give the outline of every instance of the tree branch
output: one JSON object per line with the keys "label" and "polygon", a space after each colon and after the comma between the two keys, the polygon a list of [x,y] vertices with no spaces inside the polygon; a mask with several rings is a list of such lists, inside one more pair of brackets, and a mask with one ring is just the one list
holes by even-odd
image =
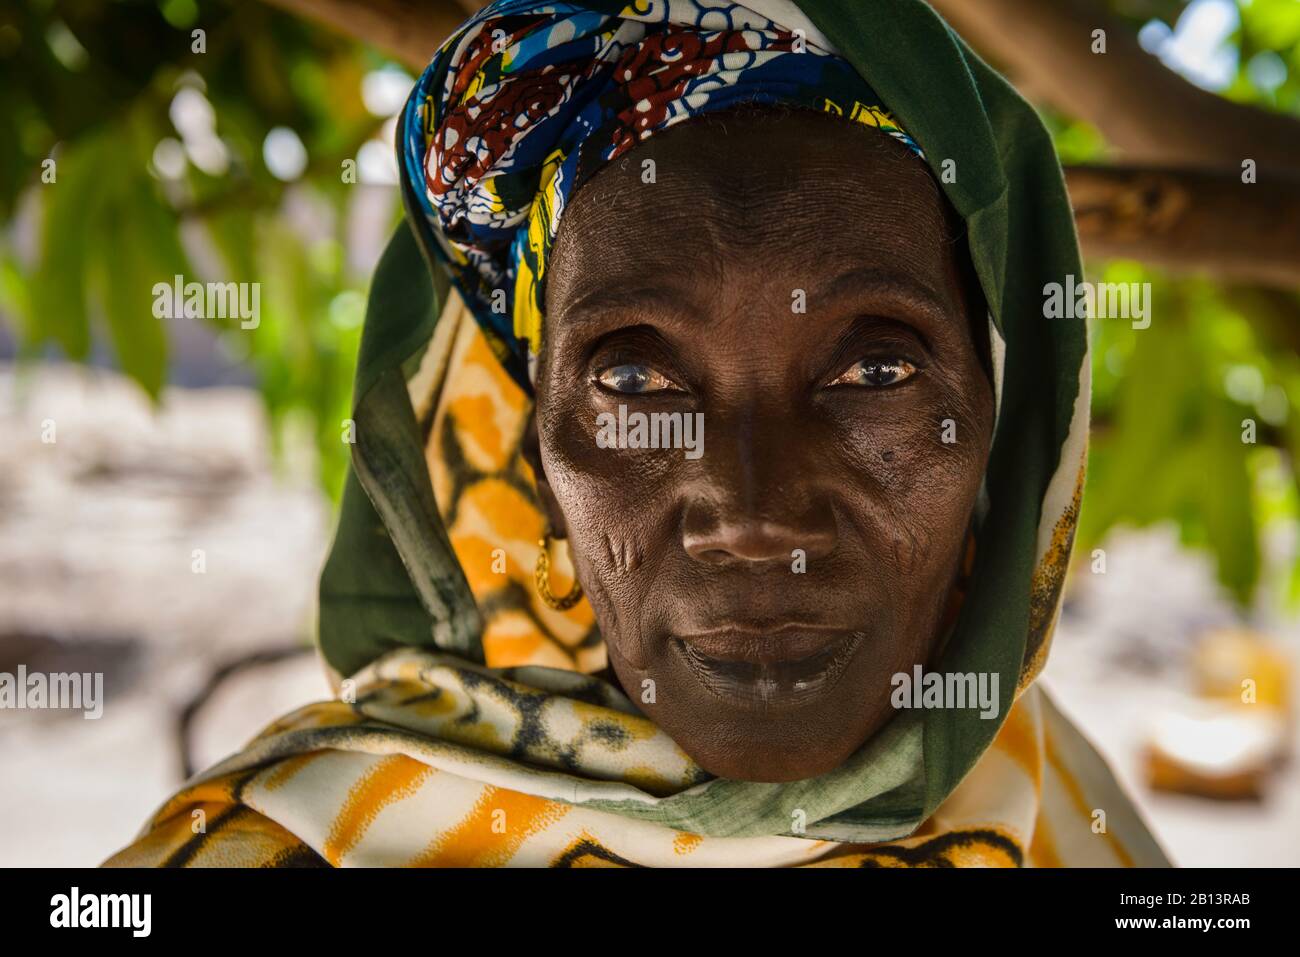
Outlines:
{"label": "tree branch", "polygon": [[[1173,166],[1219,166],[1240,169],[1243,159],[1254,159],[1261,170],[1300,170],[1300,120],[1236,103],[1193,85],[1143,50],[1132,32],[1089,0],[929,0],[945,19],[983,54],[995,60],[1028,89],[1062,111],[1091,123],[1131,161]],[[1106,53],[1092,53],[1093,30],[1106,30]]]}
{"label": "tree branch", "polygon": [[475,10],[484,5],[474,0],[435,0],[423,2],[416,0],[266,0],[269,4],[306,19],[323,25],[334,31],[370,44],[393,56],[407,66],[419,71],[427,66],[439,44],[448,36]]}
{"label": "tree branch", "polygon": [[1293,288],[1300,284],[1300,178],[1277,177],[1266,182],[1246,184],[1236,172],[1141,167],[1079,166],[1066,168],[1066,177],[1084,255],[1090,258],[1130,258],[1184,272],[1200,271],[1222,278]]}

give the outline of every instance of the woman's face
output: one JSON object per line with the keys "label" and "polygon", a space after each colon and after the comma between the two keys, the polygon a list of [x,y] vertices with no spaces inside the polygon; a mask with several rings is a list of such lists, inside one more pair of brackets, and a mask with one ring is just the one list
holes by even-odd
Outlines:
{"label": "woman's face", "polygon": [[[752,117],[686,123],[642,143],[580,188],[566,212],[548,265],[546,338],[537,383],[535,469],[555,533],[566,537],[622,687],[705,770],[729,778],[776,782],[804,778],[836,768],[891,717],[891,678],[927,661],[938,640],[987,458],[993,419],[992,391],[971,329],[985,322],[937,188],[919,160],[876,131],[802,112],[775,119]],[[702,422],[702,447],[637,448],[636,412],[688,428]]]}

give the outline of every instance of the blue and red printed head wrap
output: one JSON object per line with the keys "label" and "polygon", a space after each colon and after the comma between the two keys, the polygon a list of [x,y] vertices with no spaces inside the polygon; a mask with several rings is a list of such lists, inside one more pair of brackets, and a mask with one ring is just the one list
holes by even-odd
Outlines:
{"label": "blue and red printed head wrap", "polygon": [[565,207],[580,181],[654,133],[690,118],[747,104],[777,104],[832,114],[882,130],[920,155],[920,149],[883,106],[866,81],[812,29],[787,28],[753,8],[788,7],[773,0],[751,0],[752,7],[723,0],[638,0],[612,15],[569,4],[528,0],[498,0],[473,17],[441,46],[408,100],[399,137],[403,174],[455,286],[475,316],[497,356],[523,388],[531,389],[532,361],[541,348],[547,259]]}

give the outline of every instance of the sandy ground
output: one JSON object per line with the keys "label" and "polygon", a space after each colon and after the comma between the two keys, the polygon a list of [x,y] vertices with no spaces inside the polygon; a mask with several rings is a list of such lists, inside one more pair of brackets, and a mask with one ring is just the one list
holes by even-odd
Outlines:
{"label": "sandy ground", "polygon": [[[1262,801],[1227,802],[1153,791],[1145,785],[1142,757],[1145,737],[1158,709],[1176,705],[1192,684],[1186,665],[1192,643],[1212,628],[1241,625],[1227,600],[1220,598],[1209,560],[1179,548],[1170,529],[1114,535],[1107,544],[1107,574],[1075,578],[1042,681],[1058,704],[1106,758],[1173,862],[1182,866],[1295,866],[1300,864],[1300,751],[1293,738],[1290,758],[1268,781]],[[1294,688],[1300,632],[1293,617],[1260,614],[1248,624],[1271,637],[1291,661]]]}
{"label": "sandy ground", "polygon": [[[96,864],[126,842],[181,779],[177,713],[219,665],[259,648],[307,645],[313,624],[315,582],[328,540],[329,509],[306,474],[274,471],[265,441],[265,422],[257,394],[241,389],[174,390],[156,414],[138,391],[111,373],[48,366],[24,381],[0,373],[0,672],[24,661],[32,671],[103,670],[107,703],[99,721],[57,712],[0,711],[0,864],[63,865]],[[322,673],[310,653],[232,683],[201,714],[194,734],[198,760],[207,764],[237,748],[277,714],[329,693]],[[41,443],[43,422],[54,421],[56,442]],[[194,550],[204,552],[205,572],[193,572]]]}
{"label": "sandy ground", "polygon": [[[65,713],[0,711],[0,865],[93,865],[124,845],[181,779],[177,714],[219,666],[256,649],[309,646],[316,576],[328,541],[329,510],[304,467],[272,467],[258,398],[243,389],[173,390],[155,412],[134,388],[111,373],[47,365],[22,378],[0,369],[0,670],[104,671],[107,703],[99,721]],[[1292,760],[1261,803],[1233,804],[1151,794],[1142,783],[1138,755],[1146,720],[1187,679],[1181,667],[1191,640],[1209,627],[1233,620],[1204,562],[1177,549],[1165,532],[1120,537],[1109,545],[1108,573],[1079,584],[1063,618],[1045,680],[1061,707],[1078,721],[1125,781],[1174,861],[1189,866],[1300,864],[1300,761]],[[314,654],[304,653],[231,679],[203,708],[194,728],[193,752],[202,766],[236,749],[274,717],[329,692]],[[1300,640],[1295,621],[1262,622],[1293,649]],[[55,421],[55,443],[40,441],[46,419]],[[207,570],[192,571],[194,549],[203,550]]]}

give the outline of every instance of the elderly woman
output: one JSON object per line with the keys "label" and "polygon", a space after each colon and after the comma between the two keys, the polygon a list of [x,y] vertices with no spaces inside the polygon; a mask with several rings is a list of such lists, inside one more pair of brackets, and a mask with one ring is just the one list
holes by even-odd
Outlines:
{"label": "elderly woman", "polygon": [[846,0],[647,0],[643,3],[497,1],[445,42],[411,94],[398,139],[408,225],[392,241],[374,279],[356,386],[354,471],[322,585],[321,645],[339,696],[276,721],[244,750],[188,783],[113,865],[1157,865],[1165,859],[1102,762],[1036,685],[1056,618],[1083,478],[1088,395],[1086,331],[1081,320],[1044,318],[1043,285],[1081,274],[1071,215],[1049,138],[1032,111],[919,0],[856,4]]}

